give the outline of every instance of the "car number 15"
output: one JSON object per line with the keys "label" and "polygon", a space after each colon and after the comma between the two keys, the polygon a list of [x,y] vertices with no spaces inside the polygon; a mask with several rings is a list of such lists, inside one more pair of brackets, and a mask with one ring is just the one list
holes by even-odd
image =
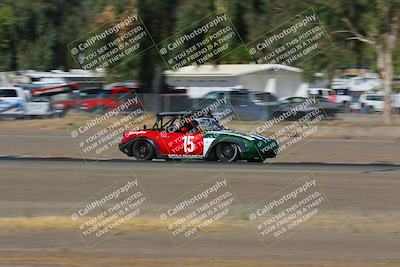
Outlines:
{"label": "car number 15", "polygon": [[195,137],[190,135],[185,135],[187,136],[183,136],[184,143],[183,145],[184,151],[186,154],[191,153],[195,150],[195,146],[193,141]]}

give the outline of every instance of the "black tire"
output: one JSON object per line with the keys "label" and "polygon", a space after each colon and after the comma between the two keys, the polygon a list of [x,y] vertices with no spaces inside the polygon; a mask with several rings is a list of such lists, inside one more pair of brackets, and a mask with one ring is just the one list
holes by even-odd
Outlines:
{"label": "black tire", "polygon": [[343,104],[343,111],[346,113],[350,112],[350,103],[346,101],[344,101]]}
{"label": "black tire", "polygon": [[62,110],[62,111],[57,114],[58,119],[59,118],[62,118],[66,116],[66,115],[69,110],[65,109]]}
{"label": "black tire", "polygon": [[219,160],[225,162],[232,162],[236,160],[238,156],[239,152],[237,145],[230,143],[220,143],[222,144],[218,144],[216,148],[216,155]]}
{"label": "black tire", "polygon": [[206,161],[216,161],[218,160],[216,156],[215,149],[213,149],[210,153],[206,159]]}
{"label": "black tire", "polygon": [[140,161],[147,160],[151,160],[153,159],[155,154],[155,150],[152,144],[149,142],[145,140],[140,140],[136,142],[135,142],[132,147],[132,153],[135,158]]}

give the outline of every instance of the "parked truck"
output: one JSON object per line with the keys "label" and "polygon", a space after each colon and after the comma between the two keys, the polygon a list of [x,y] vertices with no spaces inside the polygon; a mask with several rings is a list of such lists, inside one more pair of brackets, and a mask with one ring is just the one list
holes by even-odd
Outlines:
{"label": "parked truck", "polygon": [[[367,93],[360,96],[359,102],[360,108],[363,113],[369,113],[382,112],[384,108],[384,96],[383,92],[372,93],[371,91],[371,93]],[[392,96],[392,100],[391,104],[392,108],[395,112],[395,113],[399,113],[400,109],[400,94],[393,94]]]}
{"label": "parked truck", "polygon": [[33,101],[32,97],[29,91],[27,91],[19,87],[0,87],[0,119],[5,118],[33,118],[37,117],[40,118],[51,117],[58,114],[60,112],[52,108],[50,102],[46,101]]}

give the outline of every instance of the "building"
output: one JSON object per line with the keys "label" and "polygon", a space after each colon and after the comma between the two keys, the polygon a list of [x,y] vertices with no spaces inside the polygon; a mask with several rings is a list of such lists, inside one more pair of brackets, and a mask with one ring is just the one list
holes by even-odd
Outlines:
{"label": "building", "polygon": [[277,98],[292,96],[306,96],[307,86],[303,81],[302,73],[302,69],[281,65],[263,64],[223,64],[221,65],[210,65],[188,66],[180,68],[176,71],[168,70],[164,72],[168,84],[177,87],[183,87],[187,88],[189,96],[194,98],[203,96],[211,91],[215,91],[237,89],[248,89],[256,91],[273,93]]}

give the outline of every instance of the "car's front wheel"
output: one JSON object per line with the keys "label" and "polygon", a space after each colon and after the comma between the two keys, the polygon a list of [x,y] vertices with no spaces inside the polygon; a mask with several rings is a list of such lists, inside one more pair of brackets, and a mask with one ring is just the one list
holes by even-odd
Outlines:
{"label": "car's front wheel", "polygon": [[132,153],[137,160],[151,160],[153,159],[155,154],[155,150],[152,144],[149,142],[145,140],[142,140],[135,142],[132,148]]}
{"label": "car's front wheel", "polygon": [[231,162],[235,161],[238,155],[238,149],[237,145],[230,143],[222,143],[217,145],[216,152],[217,157],[220,161],[227,162]]}

